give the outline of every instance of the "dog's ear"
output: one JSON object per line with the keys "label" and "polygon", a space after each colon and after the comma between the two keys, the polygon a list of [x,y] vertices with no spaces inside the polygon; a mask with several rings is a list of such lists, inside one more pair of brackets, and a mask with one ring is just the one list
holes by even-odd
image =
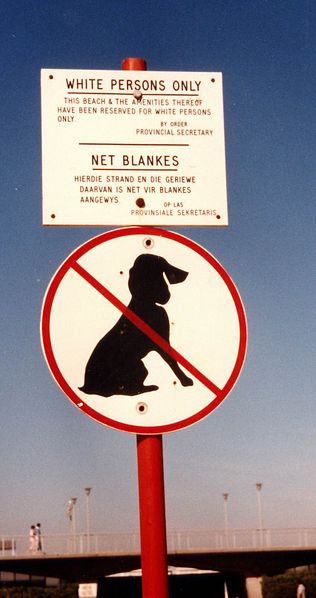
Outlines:
{"label": "dog's ear", "polygon": [[138,256],[129,272],[129,279],[128,286],[131,293],[134,297],[142,295],[146,288],[151,290],[151,293],[155,293],[156,286],[160,287],[163,279],[161,278],[163,273],[165,274],[167,279],[170,284],[174,284],[182,282],[186,279],[188,272],[175,267],[171,265],[162,257],[150,254],[143,254]]}
{"label": "dog's ear", "polygon": [[187,278],[188,272],[170,265],[166,260],[164,260],[165,264],[164,265],[164,272],[170,284],[174,284],[182,282]]}

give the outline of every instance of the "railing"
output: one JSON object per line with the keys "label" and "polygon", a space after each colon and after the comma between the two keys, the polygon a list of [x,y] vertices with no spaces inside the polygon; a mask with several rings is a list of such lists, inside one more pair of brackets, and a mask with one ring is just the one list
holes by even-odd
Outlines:
{"label": "railing", "polygon": [[42,546],[42,551],[30,550],[29,543],[29,536],[25,535],[7,536],[0,537],[0,556],[16,555],[63,554],[106,553],[116,554],[123,553],[139,553],[139,533],[92,533],[88,534],[78,534],[42,534],[41,538]]}
{"label": "railing", "polygon": [[316,546],[316,528],[273,528],[269,529],[243,529],[190,531],[172,532],[168,534],[168,546],[170,550],[180,551],[187,550],[228,549],[249,549],[272,548],[296,548],[301,547]]}
{"label": "railing", "polygon": [[[312,546],[316,546],[316,528],[273,528],[269,529],[246,529],[169,531],[168,536],[168,551],[173,552],[211,550],[278,548],[300,548]],[[31,553],[29,549],[29,539],[27,535],[4,536],[0,537],[0,556],[19,556],[33,554],[72,554],[101,553],[118,554],[122,553],[137,554],[140,550],[139,533],[109,533],[73,534],[42,534],[42,551]]]}

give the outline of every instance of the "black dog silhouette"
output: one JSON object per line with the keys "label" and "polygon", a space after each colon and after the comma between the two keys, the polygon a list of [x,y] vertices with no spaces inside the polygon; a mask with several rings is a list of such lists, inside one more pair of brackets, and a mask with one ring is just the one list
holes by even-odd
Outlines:
{"label": "black dog silhouette", "polygon": [[[159,386],[153,385],[143,385],[148,372],[142,360],[150,351],[156,351],[166,362],[178,378],[183,386],[189,386],[194,383],[180,368],[176,361],[128,319],[123,313],[119,320],[114,326],[98,343],[94,349],[86,365],[84,385],[79,389],[88,394],[95,394],[107,397],[114,395],[135,395],[156,390]],[[150,254],[143,254],[138,256],[129,272],[129,280],[128,284],[132,297],[128,307],[153,329],[164,339],[169,343],[169,320],[165,309],[160,306],[167,303],[170,298],[170,292],[164,274],[170,284],[183,282],[189,273],[170,265],[163,257]]]}

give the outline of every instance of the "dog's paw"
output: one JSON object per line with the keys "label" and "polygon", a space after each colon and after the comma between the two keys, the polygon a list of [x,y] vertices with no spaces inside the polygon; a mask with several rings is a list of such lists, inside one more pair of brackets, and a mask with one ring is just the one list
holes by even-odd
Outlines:
{"label": "dog's paw", "polygon": [[183,386],[192,386],[193,384],[193,380],[190,378],[186,376],[181,380],[182,387]]}

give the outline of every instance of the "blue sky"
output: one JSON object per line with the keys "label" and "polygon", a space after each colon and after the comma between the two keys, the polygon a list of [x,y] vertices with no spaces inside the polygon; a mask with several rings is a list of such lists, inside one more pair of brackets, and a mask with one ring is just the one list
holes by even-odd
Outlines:
{"label": "blue sky", "polygon": [[78,496],[78,529],[84,529],[84,486],[91,486],[92,527],[101,531],[125,531],[138,529],[136,455],[135,436],[105,428],[77,411],[57,387],[49,372],[42,353],[39,332],[41,307],[46,288],[59,264],[80,244],[107,229],[87,227],[42,228],[41,203],[40,68],[119,69],[126,55],[146,58],[149,71],[223,71],[228,198],[230,226],[226,228],[185,228],[176,230],[204,246],[219,260],[235,282],[245,305],[249,328],[248,356],[241,376],[230,396],[211,416],[191,428],[164,436],[167,523],[169,529],[223,527],[223,492],[229,492],[229,520],[232,527],[253,527],[257,525],[255,482],[263,482],[262,497],[265,526],[316,526],[315,429],[315,140],[315,4],[308,0],[207,1],[139,2],[129,0],[11,1],[0,5],[1,93],[1,290],[1,484],[0,533],[27,533],[30,524],[40,519],[44,532],[61,532],[67,529],[65,510],[69,496]]}

